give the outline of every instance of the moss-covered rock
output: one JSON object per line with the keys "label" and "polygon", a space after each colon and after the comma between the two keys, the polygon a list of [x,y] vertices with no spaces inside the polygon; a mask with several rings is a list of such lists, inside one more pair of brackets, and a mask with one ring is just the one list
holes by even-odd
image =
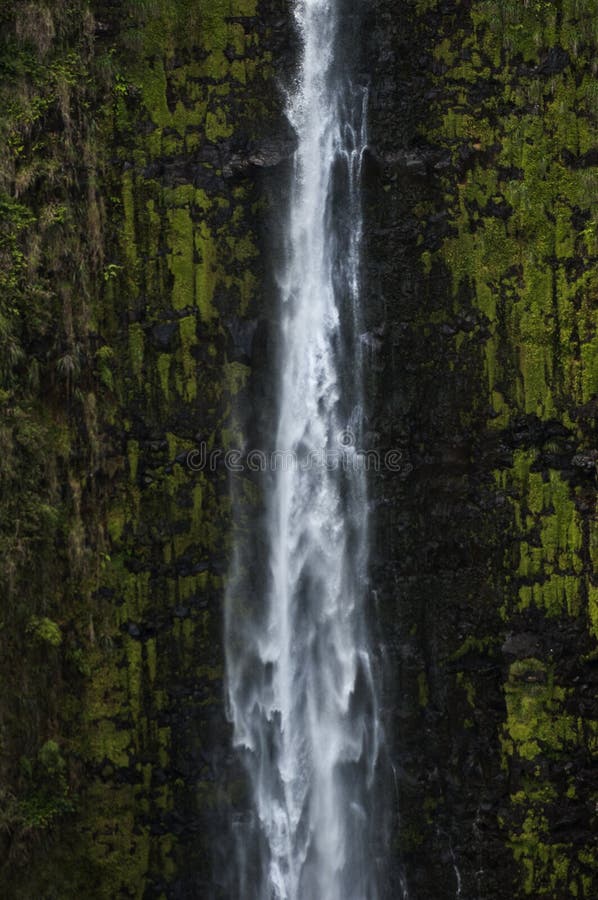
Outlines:
{"label": "moss-covered rock", "polygon": [[[211,840],[203,824],[216,814],[215,759],[224,736],[220,610],[230,516],[226,471],[193,472],[185,458],[198,442],[222,443],[234,397],[246,384],[231,334],[232,322],[261,315],[261,267],[257,236],[264,197],[255,166],[230,168],[267,134],[279,103],[272,76],[271,4],[249,0],[103,3],[21,2],[2,7],[0,49],[3,108],[0,177],[0,316],[3,477],[0,531],[3,629],[9,641],[0,661],[4,819],[1,834],[3,896],[26,898],[199,896],[210,882]],[[54,747],[60,763],[56,791],[36,786]]]}
{"label": "moss-covered rock", "polygon": [[373,426],[386,444],[400,443],[415,469],[408,479],[380,479],[372,489],[386,501],[380,511],[377,540],[384,625],[399,684],[386,703],[396,706],[396,738],[400,763],[398,815],[404,827],[417,828],[418,840],[394,845],[413,896],[591,896],[595,791],[587,777],[595,755],[595,677],[594,549],[597,350],[594,322],[596,185],[593,59],[596,53],[595,3],[437,2],[375,3],[369,55],[379,57],[371,109],[372,147],[368,165],[368,268],[370,327],[383,341],[371,371]]}

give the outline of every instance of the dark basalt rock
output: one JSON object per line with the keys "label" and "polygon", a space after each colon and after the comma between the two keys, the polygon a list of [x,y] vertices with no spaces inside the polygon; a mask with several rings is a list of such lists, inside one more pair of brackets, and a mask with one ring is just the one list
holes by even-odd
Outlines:
{"label": "dark basalt rock", "polygon": [[551,47],[542,63],[537,68],[538,73],[542,75],[553,75],[558,74],[565,70],[570,64],[570,56],[561,46]]}
{"label": "dark basalt rock", "polygon": [[178,334],[178,326],[176,322],[160,323],[154,326],[151,333],[154,345],[156,349],[162,352],[171,352],[174,348]]}
{"label": "dark basalt rock", "polygon": [[535,656],[542,651],[542,646],[537,635],[527,632],[522,632],[508,635],[501,649],[504,656],[519,659],[523,659]]}
{"label": "dark basalt rock", "polygon": [[571,465],[581,470],[588,475],[598,475],[598,451],[594,450],[586,453],[579,453],[573,456],[571,460]]}
{"label": "dark basalt rock", "polygon": [[247,149],[242,153],[232,153],[222,158],[222,170],[225,178],[229,178],[251,170],[252,168],[261,169],[271,169],[290,159],[294,153],[296,142],[293,138],[271,138]]}
{"label": "dark basalt rock", "polygon": [[232,340],[232,349],[231,358],[240,361],[250,363],[253,355],[253,345],[254,339],[258,326],[257,320],[244,320],[234,319],[226,324]]}

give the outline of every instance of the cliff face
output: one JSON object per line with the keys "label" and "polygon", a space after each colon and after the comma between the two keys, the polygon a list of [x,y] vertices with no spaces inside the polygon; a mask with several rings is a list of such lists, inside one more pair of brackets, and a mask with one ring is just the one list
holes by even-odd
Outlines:
{"label": "cliff face", "polygon": [[0,205],[2,388],[2,703],[2,895],[16,897],[206,896],[211,882],[211,822],[218,802],[215,763],[230,747],[222,706],[221,602],[230,516],[227,475],[221,466],[195,472],[187,463],[187,452],[203,445],[224,450],[237,439],[230,429],[231,401],[248,379],[252,339],[261,302],[262,260],[257,240],[265,209],[259,174],[278,161],[277,148],[266,142],[280,103],[273,85],[272,55],[284,56],[276,27],[289,21],[284,3],[231,0],[71,3],[57,2],[3,5],[0,50],[3,107]]}
{"label": "cliff face", "polygon": [[394,843],[413,897],[590,897],[595,886],[596,787],[590,776],[597,749],[596,690],[596,403],[598,364],[595,303],[597,283],[596,33],[596,3],[379,2],[371,12],[369,59],[374,61],[368,194],[367,307],[370,317],[372,427],[384,447],[399,446],[406,461],[402,478],[386,474],[372,480],[379,506],[375,583],[383,587],[380,602],[392,673],[386,703],[394,718],[399,814]]}
{"label": "cliff face", "polygon": [[[250,405],[259,419],[267,344],[271,206],[282,202],[281,163],[288,151],[275,76],[293,59],[288,0],[155,0],[118,2],[18,2],[0,7],[0,368],[2,474],[0,522],[0,836],[2,896],[20,898],[198,897],[218,894],[211,860],[230,807],[243,808],[243,784],[229,763],[230,741],[222,704],[221,604],[231,519],[228,478],[221,465],[193,472],[188,451],[239,446],[230,411]],[[365,271],[370,432],[381,448],[402,451],[403,471],[371,476],[377,523],[372,579],[387,670],[385,700],[397,786],[390,897],[404,877],[412,898],[562,896],[591,897],[596,862],[591,839],[598,797],[590,773],[598,742],[596,717],[597,549],[595,512],[597,345],[595,325],[598,183],[596,172],[596,6],[594,0],[516,3],[375,0],[367,6],[361,65],[370,83],[371,148],[365,165],[367,234]]]}

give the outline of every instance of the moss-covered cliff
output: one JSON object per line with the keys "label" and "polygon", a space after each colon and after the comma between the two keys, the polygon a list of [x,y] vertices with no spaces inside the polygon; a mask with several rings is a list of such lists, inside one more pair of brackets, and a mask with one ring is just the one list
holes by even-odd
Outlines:
{"label": "moss-covered cliff", "polygon": [[255,317],[261,308],[261,265],[257,239],[264,203],[258,175],[269,161],[260,148],[280,102],[272,85],[273,29],[285,4],[240,0],[154,0],[118,3],[53,0],[1,5],[0,289],[2,497],[0,544],[2,583],[0,880],[2,897],[24,898],[205,896],[211,880],[209,819],[217,813],[216,760],[229,750],[222,709],[220,611],[230,508],[226,472],[189,470],[186,454],[204,440],[209,447],[228,447],[231,400],[246,383]]}
{"label": "moss-covered cliff", "polygon": [[[264,261],[276,242],[265,230],[268,198],[283,200],[283,179],[263,175],[286,155],[274,73],[288,67],[288,0],[19,0],[0,5],[0,895],[13,899],[218,896],[212,850],[230,803],[242,809],[243,789],[232,769],[222,694],[221,603],[231,512],[226,472],[190,470],[186,454],[200,444],[219,450],[237,443],[230,411],[249,403],[246,387],[254,378],[252,417],[263,415],[267,280]],[[370,150],[366,164],[366,301],[370,437],[403,453],[404,471],[372,477],[377,526],[372,577],[387,670],[385,705],[398,794],[389,863],[392,898],[406,881],[410,898],[592,897],[596,887],[596,787],[592,777],[598,746],[596,459],[598,175],[595,66],[598,12],[595,0],[371,0],[365,11],[360,64],[370,84]],[[345,13],[364,12],[357,0],[342,0]]]}
{"label": "moss-covered cliff", "polygon": [[596,891],[596,787],[591,775],[597,752],[596,667],[596,392],[598,385],[598,337],[596,332],[598,176],[596,98],[597,7],[595,2],[445,2],[376,3],[372,12],[370,58],[379,60],[373,79],[367,276],[371,333],[374,428],[386,445],[399,444],[414,471],[405,479],[386,477],[373,486],[380,499],[377,581],[384,586],[382,606],[394,671],[387,703],[396,709],[394,743],[398,753],[399,819],[394,841],[413,897],[589,897]]}

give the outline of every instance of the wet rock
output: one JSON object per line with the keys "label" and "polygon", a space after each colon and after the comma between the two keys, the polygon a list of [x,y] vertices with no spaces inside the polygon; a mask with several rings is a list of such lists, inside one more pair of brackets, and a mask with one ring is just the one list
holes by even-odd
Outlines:
{"label": "wet rock", "polygon": [[184,619],[189,617],[190,611],[188,607],[176,606],[174,612],[174,617],[180,619]]}
{"label": "wet rock", "polygon": [[538,73],[542,75],[554,75],[563,71],[570,65],[570,57],[567,51],[559,46],[557,46],[550,49],[542,63],[537,68]]}
{"label": "wet rock", "polygon": [[573,456],[571,460],[571,464],[578,469],[582,470],[585,474],[590,475],[598,474],[598,451],[593,450],[586,453],[579,453]]}
{"label": "wet rock", "polygon": [[542,647],[537,635],[529,632],[510,633],[501,647],[504,657],[511,657],[517,659],[523,659],[537,656],[541,651]]}
{"label": "wet rock", "polygon": [[235,153],[223,160],[222,167],[224,178],[230,178],[238,174],[246,172],[252,168],[265,169],[273,168],[292,157],[296,146],[296,141],[291,138],[272,138],[250,148],[243,153]]}
{"label": "wet rock", "polygon": [[178,336],[178,324],[175,322],[168,322],[155,325],[151,332],[153,343],[156,349],[162,352],[172,352],[175,348]]}
{"label": "wet rock", "polygon": [[258,326],[257,320],[242,320],[237,318],[228,322],[227,326],[232,339],[233,347],[231,358],[237,361],[243,361],[249,363],[252,357],[252,350],[254,337]]}
{"label": "wet rock", "polygon": [[130,637],[137,639],[141,639],[141,630],[138,624],[133,622],[129,622],[126,626],[126,630]]}

